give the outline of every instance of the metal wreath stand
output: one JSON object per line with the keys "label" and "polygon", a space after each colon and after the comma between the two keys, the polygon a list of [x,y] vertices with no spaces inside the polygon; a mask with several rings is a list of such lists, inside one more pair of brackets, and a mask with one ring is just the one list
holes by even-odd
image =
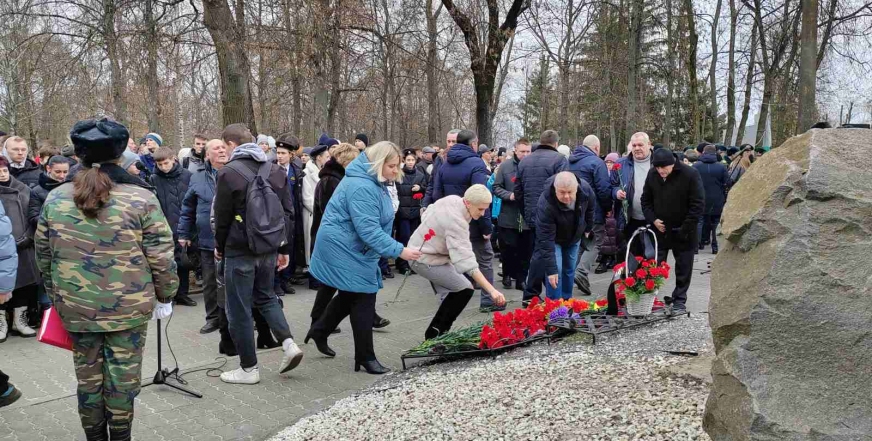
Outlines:
{"label": "metal wreath stand", "polygon": [[[658,240],[655,232],[647,226],[637,228],[628,241],[625,256],[624,266],[621,271],[614,274],[611,284],[620,279],[625,279],[629,276],[630,268],[630,254],[631,246],[636,237],[647,232],[654,238],[654,261],[659,263],[658,256]],[[629,316],[629,310],[625,305],[625,314]],[[640,238],[644,241],[644,235]],[[643,260],[647,257],[643,255]],[[633,262],[636,262],[634,258]]]}

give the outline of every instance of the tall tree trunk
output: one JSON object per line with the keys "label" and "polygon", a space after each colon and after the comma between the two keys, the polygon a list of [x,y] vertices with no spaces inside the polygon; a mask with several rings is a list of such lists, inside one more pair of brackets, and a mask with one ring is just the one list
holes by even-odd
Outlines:
{"label": "tall tree trunk", "polygon": [[666,147],[671,148],[672,140],[673,101],[674,91],[674,75],[675,71],[674,64],[674,57],[673,26],[673,13],[672,0],[666,0],[665,4],[667,17],[666,26],[667,39],[666,43],[667,73],[666,71],[667,93],[665,107],[665,117],[663,131],[663,142]]}
{"label": "tall tree trunk", "polygon": [[291,132],[296,136],[300,136],[302,120],[302,77],[300,65],[300,51],[302,50],[304,39],[298,27],[292,24],[291,18],[296,16],[295,12],[292,12],[292,4],[293,0],[285,0],[285,4],[283,20],[289,39],[292,43],[288,46],[290,64],[292,104],[291,109]]}
{"label": "tall tree trunk", "polygon": [[741,139],[733,142],[732,137],[735,130],[735,100],[735,47],[736,33],[738,21],[738,11],[736,7],[735,0],[729,0],[730,14],[730,36],[728,54],[728,73],[727,98],[727,113],[726,144],[733,144],[740,143]]}
{"label": "tall tree trunk", "polygon": [[494,88],[497,71],[506,42],[514,35],[518,22],[518,18],[529,6],[529,0],[513,0],[502,23],[498,23],[500,6],[498,0],[487,0],[488,19],[486,25],[487,42],[482,44],[479,30],[471,19],[455,5],[453,0],[442,0],[443,4],[464,35],[466,45],[470,54],[470,62],[476,99],[476,120],[479,142],[492,146],[492,130],[491,107],[493,103]]}
{"label": "tall tree trunk", "polygon": [[810,128],[816,118],[816,101],[815,97],[816,87],[817,59],[818,46],[817,42],[818,0],[801,0],[802,16],[799,85],[799,94],[798,115],[796,133],[801,133]]}
{"label": "tall tree trunk", "polygon": [[716,70],[719,50],[718,43],[718,27],[722,5],[722,0],[717,0],[716,7],[716,11],[713,20],[711,32],[711,37],[712,57],[710,69],[710,111],[712,134],[713,139],[716,143],[720,139],[718,119],[717,91],[716,76]]}
{"label": "tall tree trunk", "polygon": [[749,114],[753,83],[755,75],[755,57],[757,49],[757,27],[753,25],[750,43],[748,71],[746,73],[743,107],[737,133],[736,144],[742,144],[745,130]]}
{"label": "tall tree trunk", "polygon": [[160,133],[160,122],[161,110],[157,68],[158,68],[158,44],[157,25],[154,13],[154,0],[145,0],[145,12],[147,59],[147,68],[146,81],[149,99],[146,99],[148,128],[150,132]]}
{"label": "tall tree trunk", "polygon": [[496,91],[494,92],[493,103],[491,107],[491,112],[490,119],[493,120],[499,109],[499,103],[501,96],[501,94],[509,72],[509,68],[511,64],[511,56],[515,38],[514,39],[514,34],[507,43],[506,62],[501,64],[498,79],[496,86]]}
{"label": "tall tree trunk", "polygon": [[426,68],[428,99],[428,127],[427,125],[428,140],[430,144],[437,144],[440,140],[438,88],[437,70],[438,54],[438,49],[437,44],[438,34],[437,21],[442,9],[441,3],[434,12],[434,0],[426,0],[426,4],[425,11],[428,41],[427,46],[427,64]]}
{"label": "tall tree trunk", "polygon": [[702,119],[699,107],[699,98],[696,59],[697,61],[698,35],[695,26],[695,15],[692,0],[685,0],[685,15],[687,26],[688,36],[688,49],[686,66],[688,71],[689,79],[689,97],[691,112],[691,126],[689,131],[692,137],[692,142],[699,142],[702,140],[700,122]]}
{"label": "tall tree trunk", "polygon": [[215,45],[217,56],[221,89],[222,119],[224,125],[236,123],[246,123],[253,135],[258,133],[253,108],[253,104],[250,87],[251,69],[245,46],[244,1],[237,0],[235,18],[226,0],[203,0],[204,12],[204,23],[212,38]]}
{"label": "tall tree trunk", "polygon": [[125,125],[129,125],[125,98],[125,82],[124,71],[121,66],[119,55],[118,44],[119,38],[115,28],[115,22],[117,10],[115,0],[103,0],[103,16],[102,29],[104,45],[110,65],[111,77],[111,92],[114,110],[114,116],[116,120]]}
{"label": "tall tree trunk", "polygon": [[632,0],[630,6],[631,22],[629,40],[629,62],[627,88],[627,101],[626,134],[628,138],[639,128],[637,113],[638,101],[638,92],[637,79],[640,61],[641,49],[640,47],[641,39],[642,18],[644,10],[644,4],[642,0]]}

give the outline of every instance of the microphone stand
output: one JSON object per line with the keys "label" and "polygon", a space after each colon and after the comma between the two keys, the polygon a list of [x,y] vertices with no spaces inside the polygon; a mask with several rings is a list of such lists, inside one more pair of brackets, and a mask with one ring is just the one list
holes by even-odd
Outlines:
{"label": "microphone stand", "polygon": [[169,382],[173,375],[177,374],[179,371],[178,367],[171,370],[162,367],[162,327],[161,320],[157,318],[157,337],[158,341],[157,348],[157,360],[158,366],[152,384],[164,385],[198,398],[203,398],[202,394],[175,383]]}

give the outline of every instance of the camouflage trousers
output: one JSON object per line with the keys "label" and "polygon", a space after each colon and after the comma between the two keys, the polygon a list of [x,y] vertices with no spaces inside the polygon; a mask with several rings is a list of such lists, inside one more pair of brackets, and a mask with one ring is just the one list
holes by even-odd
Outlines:
{"label": "camouflage trousers", "polygon": [[133,418],[134,399],[139,393],[141,388],[140,381],[143,349],[145,345],[148,323],[138,327],[122,331],[77,333],[71,332],[75,370],[78,381],[77,393],[80,418],[86,433],[108,425],[110,431],[126,432],[130,430]]}

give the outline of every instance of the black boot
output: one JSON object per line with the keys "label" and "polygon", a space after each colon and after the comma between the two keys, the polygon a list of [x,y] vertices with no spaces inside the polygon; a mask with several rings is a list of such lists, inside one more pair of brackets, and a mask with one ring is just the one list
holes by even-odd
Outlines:
{"label": "black boot", "polygon": [[380,316],[376,313],[374,313],[374,318],[373,327],[374,329],[378,329],[383,328],[387,326],[391,323],[390,320],[384,318]]}
{"label": "black boot", "polygon": [[370,360],[372,361],[355,362],[355,372],[359,372],[361,367],[361,366],[365,369],[367,373],[378,375],[384,374],[390,372],[390,368],[388,368],[382,365],[376,360]]}
{"label": "black boot", "polygon": [[329,357],[335,357],[335,352],[328,346],[326,338],[321,338],[315,335],[311,329],[306,336],[304,340],[304,344],[307,344],[310,339],[314,341],[319,352]]}
{"label": "black boot", "polygon": [[466,289],[458,292],[449,293],[443,301],[427,328],[425,332],[425,339],[432,339],[448,331],[451,327],[456,319],[466,306],[474,293],[474,289]]}
{"label": "black boot", "polygon": [[86,438],[86,441],[108,441],[110,440],[106,422],[105,422],[100,425],[95,427],[84,429]]}
{"label": "black boot", "polygon": [[510,289],[512,286],[512,280],[510,276],[506,274],[507,275],[503,275],[502,280],[502,286],[506,289]]}
{"label": "black boot", "polygon": [[131,441],[131,427],[129,424],[125,426],[113,427],[109,426],[109,441]]}

